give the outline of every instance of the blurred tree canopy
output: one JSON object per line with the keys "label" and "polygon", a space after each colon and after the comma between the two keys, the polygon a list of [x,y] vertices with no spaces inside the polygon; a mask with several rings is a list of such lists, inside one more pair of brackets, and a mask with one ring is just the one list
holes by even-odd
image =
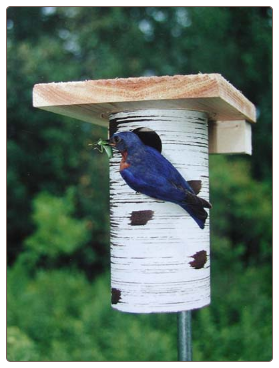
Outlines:
{"label": "blurred tree canopy", "polygon": [[137,316],[121,314],[110,309],[109,284],[107,273],[109,266],[109,197],[107,156],[98,154],[87,144],[107,135],[105,129],[78,121],[32,108],[32,87],[37,83],[107,78],[201,73],[220,73],[247,96],[257,107],[258,121],[253,127],[253,155],[249,157],[210,156],[211,191],[212,259],[212,305],[193,314],[194,360],[268,360],[272,359],[271,328],[272,175],[272,9],[266,7],[11,7],[7,11],[7,144],[8,166],[7,177],[8,193],[8,360],[32,360],[176,360],[176,330],[175,315]]}

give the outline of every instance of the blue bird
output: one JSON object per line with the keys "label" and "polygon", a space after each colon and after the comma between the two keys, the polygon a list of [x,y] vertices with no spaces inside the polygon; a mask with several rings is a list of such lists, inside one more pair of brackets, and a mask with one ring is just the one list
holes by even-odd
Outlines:
{"label": "blue bird", "polygon": [[204,208],[211,208],[211,204],[205,200],[196,195],[199,191],[201,181],[192,181],[187,182],[178,171],[160,152],[153,148],[144,144],[138,136],[132,132],[123,132],[114,134],[109,141],[109,144],[117,149],[121,153],[122,157],[120,165],[120,174],[127,184],[134,190],[141,193],[159,200],[168,201],[180,205],[194,219],[201,229],[204,229],[205,223],[208,215]]}

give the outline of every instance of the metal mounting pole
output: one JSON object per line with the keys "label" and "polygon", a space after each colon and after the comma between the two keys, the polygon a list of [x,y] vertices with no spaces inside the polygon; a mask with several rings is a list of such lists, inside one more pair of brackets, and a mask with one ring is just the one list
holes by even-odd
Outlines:
{"label": "metal mounting pole", "polygon": [[177,313],[178,317],[177,316],[178,326],[178,360],[181,361],[192,361],[192,346],[191,325],[191,311],[185,311]]}

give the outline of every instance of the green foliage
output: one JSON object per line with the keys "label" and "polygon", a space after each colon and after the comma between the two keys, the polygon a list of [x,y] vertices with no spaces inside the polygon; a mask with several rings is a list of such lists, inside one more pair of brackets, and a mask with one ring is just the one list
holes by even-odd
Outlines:
{"label": "green foliage", "polygon": [[238,246],[243,250],[240,250],[247,262],[260,265],[271,259],[272,243],[272,223],[270,220],[272,216],[272,210],[271,206],[272,198],[272,193],[268,183],[263,183],[251,178],[251,164],[246,160],[230,160],[220,156],[214,156],[210,158],[211,188],[211,199],[212,203],[216,203],[211,212],[212,222],[212,233],[213,237],[212,246],[214,247],[216,241],[220,246],[220,251],[223,250],[229,253],[232,249],[227,249],[220,240],[225,238],[225,244],[229,243],[231,248],[235,250]]}
{"label": "green foliage", "polygon": [[7,104],[8,110],[7,143],[8,165],[7,177],[8,191],[8,338],[7,358],[12,361],[53,360],[77,361],[102,360],[115,361],[176,360],[176,316],[172,314],[152,315],[127,315],[110,309],[109,281],[106,272],[109,267],[109,199],[108,158],[92,150],[91,144],[107,135],[106,129],[32,108],[32,88],[35,83],[151,75],[206,73],[220,73],[245,94],[257,106],[258,122],[253,128],[253,154],[250,158],[210,156],[211,217],[212,304],[207,308],[193,313],[194,360],[233,361],[271,360],[271,265],[272,223],[271,195],[272,111],[271,104],[272,8],[262,7],[8,7],[7,12],[8,23],[7,58]]}
{"label": "green foliage", "polygon": [[85,220],[77,220],[71,216],[74,210],[74,193],[72,188],[69,188],[64,198],[57,198],[45,192],[41,192],[33,201],[34,211],[33,216],[33,220],[36,226],[36,229],[32,235],[26,239],[25,243],[28,253],[37,258],[44,257],[52,261],[61,255],[69,255],[85,244],[89,237],[89,233],[87,229],[87,224]]}
{"label": "green foliage", "polygon": [[[45,271],[40,271],[35,278],[27,283],[20,279],[21,271],[19,265],[8,271],[8,302],[10,306],[8,313],[8,325],[15,326],[8,331],[10,342],[8,357],[22,360],[20,353],[20,347],[25,344],[29,350],[24,357],[28,360],[35,360],[38,355],[41,361],[92,361],[167,360],[174,360],[176,356],[175,341],[173,337],[175,330],[164,327],[162,332],[163,320],[159,326],[149,324],[145,316],[126,315],[112,310],[110,306],[110,287],[108,277],[104,276],[97,280],[91,285],[81,273],[61,270]],[[15,344],[16,334],[20,336],[20,340]],[[24,336],[20,335],[20,331],[25,331]]]}
{"label": "green foliage", "polygon": [[[136,315],[120,313],[111,309],[109,292],[110,287],[107,275],[100,277],[91,285],[81,272],[59,270],[47,271],[39,271],[33,280],[27,280],[21,277],[22,273],[21,266],[18,264],[8,271],[8,325],[13,326],[8,332],[8,360],[36,360],[38,356],[41,361],[176,361],[176,316],[172,314],[150,315]],[[247,270],[236,274],[234,267],[230,267],[220,281],[220,274],[213,276],[213,298],[211,306],[194,313],[193,326],[194,356],[195,360],[232,361],[254,360],[265,361],[271,359],[271,337],[270,333],[271,305],[262,281],[257,278],[259,269]],[[21,353],[22,345],[26,346],[26,352]]]}
{"label": "green foliage", "polygon": [[26,361],[35,360],[39,359],[39,355],[37,353],[36,348],[36,344],[23,332],[17,327],[7,327],[7,350],[8,354],[7,355],[7,359],[12,362],[15,361]]}

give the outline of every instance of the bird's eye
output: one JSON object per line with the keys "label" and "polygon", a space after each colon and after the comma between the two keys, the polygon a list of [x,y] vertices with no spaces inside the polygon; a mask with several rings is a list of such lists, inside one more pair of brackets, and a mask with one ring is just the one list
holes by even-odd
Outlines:
{"label": "bird's eye", "polygon": [[119,143],[120,139],[120,137],[116,136],[115,135],[114,140],[115,143]]}

